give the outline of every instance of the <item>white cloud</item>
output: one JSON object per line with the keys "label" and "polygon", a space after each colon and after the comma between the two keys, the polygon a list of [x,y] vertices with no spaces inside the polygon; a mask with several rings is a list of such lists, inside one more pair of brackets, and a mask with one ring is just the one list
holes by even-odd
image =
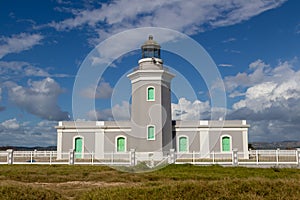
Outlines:
{"label": "white cloud", "polygon": [[6,55],[12,53],[18,53],[22,51],[31,49],[34,46],[40,44],[40,42],[43,38],[43,36],[39,34],[31,34],[25,33],[21,33],[17,35],[13,35],[10,37],[0,37],[0,59],[4,57]]}
{"label": "white cloud", "polygon": [[210,106],[208,101],[204,102],[198,101],[200,100],[194,100],[196,101],[192,102],[184,98],[180,98],[177,104],[172,103],[171,105],[172,113],[172,119],[177,120],[199,120],[200,118],[202,119],[206,117],[210,111]]}
{"label": "white cloud", "polygon": [[56,122],[46,121],[41,121],[34,124],[27,122],[21,122],[14,118],[13,119],[9,119],[0,123],[0,145],[3,146],[9,145],[12,146],[32,146],[30,147],[39,146],[52,146],[56,145],[56,131],[54,127],[56,124]]}
{"label": "white cloud", "polygon": [[33,65],[27,62],[17,61],[0,61],[0,81],[9,80],[15,80],[19,78],[28,77],[66,77],[69,75],[61,74],[51,74],[46,70],[42,68]]}
{"label": "white cloud", "polygon": [[34,81],[28,80],[28,87],[24,87],[11,82],[7,83],[9,99],[20,108],[25,110],[30,113],[40,117],[43,119],[52,120],[63,120],[68,119],[68,113],[62,111],[57,104],[58,97],[63,91],[57,82],[50,78],[46,78],[40,81]]}
{"label": "white cloud", "polygon": [[92,120],[130,120],[130,105],[128,102],[124,101],[122,101],[122,104],[117,104],[110,109],[106,109],[98,111],[91,111],[87,114],[89,119]]}
{"label": "white cloud", "polygon": [[298,122],[300,119],[300,89],[299,85],[300,77],[300,70],[296,71],[293,66],[293,62],[280,62],[277,66],[273,68],[262,61],[258,60],[250,64],[248,68],[252,70],[249,74],[243,73],[244,81],[241,81],[239,73],[236,77],[231,77],[225,80],[230,82],[233,90],[231,94],[238,93],[239,87],[246,88],[244,94],[232,107],[232,111],[229,116],[231,119],[245,119],[250,120],[251,124],[250,133],[252,134],[252,140],[258,141],[267,140],[267,138],[271,138],[274,140],[284,140],[291,139],[298,140],[300,139],[299,130],[300,126]]}
{"label": "white cloud", "polygon": [[207,120],[214,119],[212,120],[224,119],[226,114],[227,110],[226,108],[211,107],[209,101],[207,101],[203,102],[199,100],[195,100],[194,102],[190,101],[185,98],[180,98],[177,104],[172,102],[171,106],[172,112],[172,119],[175,120],[198,120],[203,119]]}
{"label": "white cloud", "polygon": [[5,121],[1,123],[1,127],[2,126],[7,129],[18,129],[20,126],[16,119],[17,118],[12,118],[14,119],[10,119]]}
{"label": "white cloud", "polygon": [[230,64],[220,64],[217,66],[222,67],[232,67],[234,65]]}
{"label": "white cloud", "polygon": [[168,1],[154,0],[150,1],[130,0],[125,0],[121,1],[114,1],[107,3],[103,3],[100,8],[85,10],[81,10],[78,12],[74,12],[74,17],[58,22],[53,22],[48,25],[55,28],[58,30],[68,30],[81,27],[86,25],[95,29],[97,29],[97,25],[100,24],[105,27],[105,30],[99,31],[101,38],[104,38],[109,34],[136,27],[164,27],[174,29],[189,34],[200,32],[207,29],[236,24],[255,16],[267,10],[275,8],[283,4],[286,0],[271,1],[259,0],[253,0],[249,1],[239,0],[217,1],[218,0],[188,1]]}
{"label": "white cloud", "polygon": [[[248,88],[245,94],[245,99],[241,100],[233,105],[234,110],[240,109],[246,107],[256,113],[259,112],[264,112],[270,108],[279,107],[285,108],[285,110],[291,114],[295,108],[292,110],[290,110],[292,105],[290,103],[291,100],[295,100],[300,102],[300,89],[299,85],[300,77],[300,71],[295,71],[289,68],[285,69],[286,73],[284,73],[282,68],[284,64],[277,67],[272,70],[270,74],[273,74],[273,81],[268,81],[262,82]],[[291,75],[291,70],[293,71]]]}
{"label": "white cloud", "polygon": [[51,75],[43,69],[32,66],[29,66],[24,69],[25,71],[25,75],[28,76],[33,76],[46,77]]}
{"label": "white cloud", "polygon": [[270,1],[260,0],[251,0],[247,1],[239,0],[233,0],[231,1],[224,1],[223,5],[225,9],[220,9],[224,12],[223,15],[218,16],[219,18],[211,23],[214,27],[226,26],[238,23],[242,21],[250,19],[250,18],[268,10],[273,9],[281,5],[287,0]]}
{"label": "white cloud", "polygon": [[238,75],[233,76],[229,76],[224,78],[224,82],[227,90],[232,91],[238,88],[242,88],[242,89],[262,82],[268,80],[272,79],[272,74],[268,74],[271,70],[269,65],[266,64],[261,60],[260,59],[253,62],[249,65],[249,74],[245,72],[241,73],[236,74]]}
{"label": "white cloud", "polygon": [[101,81],[99,85],[91,86],[81,91],[81,95],[88,98],[95,99],[93,98],[100,99],[106,99],[111,97],[113,90],[113,89],[108,82]]}
{"label": "white cloud", "polygon": [[236,41],[236,38],[229,38],[227,39],[222,41],[222,43],[230,43]]}

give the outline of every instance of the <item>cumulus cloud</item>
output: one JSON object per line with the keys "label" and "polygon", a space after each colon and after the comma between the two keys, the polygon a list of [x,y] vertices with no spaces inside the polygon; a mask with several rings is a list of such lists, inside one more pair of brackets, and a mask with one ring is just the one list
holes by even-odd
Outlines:
{"label": "cumulus cloud", "polygon": [[183,98],[179,99],[178,103],[172,105],[172,115],[173,119],[191,120],[208,119],[217,119],[222,118],[222,114],[227,113],[225,119],[230,119],[247,120],[250,125],[249,136],[249,141],[273,141],[296,140],[300,140],[300,136],[299,132],[300,128],[300,89],[299,85],[300,79],[300,69],[295,66],[296,60],[280,62],[275,66],[270,65],[261,60],[257,60],[249,64],[248,72],[239,73],[235,76],[229,76],[224,78],[228,91],[229,97],[235,98],[231,108],[211,108],[209,102],[202,102],[198,100],[193,102]]}
{"label": "cumulus cloud", "polygon": [[26,111],[43,119],[52,120],[64,120],[68,119],[68,113],[61,110],[57,104],[57,100],[59,95],[64,91],[57,82],[50,78],[46,78],[40,81],[34,81],[28,80],[28,86],[24,87],[11,82],[7,83],[8,91],[8,95],[11,102],[12,102],[20,108]]}
{"label": "cumulus cloud", "polygon": [[208,101],[203,102],[199,100],[196,100],[193,102],[185,98],[179,98],[178,103],[172,103],[171,105],[172,115],[172,119],[175,120],[198,120],[202,119],[207,120],[213,119],[214,120],[224,119],[226,114],[227,110],[226,108],[211,107],[210,102]]}
{"label": "cumulus cloud", "polygon": [[240,99],[232,105],[232,111],[229,116],[229,118],[236,119],[246,119],[252,121],[250,122],[255,125],[250,129],[252,134],[253,134],[252,139],[257,141],[266,140],[271,137],[275,140],[283,140],[292,139],[299,140],[300,136],[298,131],[300,127],[298,122],[300,119],[300,90],[299,86],[300,76],[300,70],[295,70],[292,62],[281,62],[273,68],[260,60],[257,60],[249,65],[250,74],[243,73],[244,80],[240,80],[240,74],[224,79],[227,80],[234,91],[231,93],[238,93],[237,90],[242,87],[246,89],[244,93],[240,95]]}
{"label": "cumulus cloud", "polygon": [[10,36],[12,37],[0,37],[0,59],[4,57],[6,55],[12,53],[18,53],[22,51],[31,49],[34,46],[40,44],[40,42],[43,38],[43,36],[39,34],[19,33],[21,34],[15,35]]}
{"label": "cumulus cloud", "polygon": [[238,89],[244,89],[247,87],[249,87],[262,82],[264,81],[271,80],[273,76],[270,72],[271,69],[269,65],[264,63],[262,60],[258,59],[250,64],[248,70],[249,68],[249,73],[245,72],[239,73],[237,75],[233,76],[229,76],[224,78],[224,82],[227,90],[232,91]]}
{"label": "cumulus cloud", "polygon": [[200,118],[204,119],[203,118],[207,117],[208,114],[210,110],[210,106],[208,101],[204,102],[202,102],[198,100],[196,100],[193,102],[190,101],[185,98],[180,98],[177,104],[172,103],[171,105],[172,113],[172,119],[177,120],[199,120]]}
{"label": "cumulus cloud", "polygon": [[103,29],[99,30],[101,36],[108,34],[119,32],[130,28],[151,26],[156,27],[164,27],[174,29],[189,34],[200,32],[207,29],[236,24],[255,16],[263,12],[277,7],[283,4],[286,0],[271,1],[257,0],[246,1],[240,0],[216,1],[207,0],[201,1],[166,1],[156,0],[150,1],[128,0],[121,1],[114,1],[107,3],[102,3],[100,8],[79,10],[79,12],[74,12],[74,17],[58,22],[52,22],[48,25],[58,30],[68,30],[84,26],[88,26],[97,29],[97,25],[101,24],[107,28],[104,32]]}
{"label": "cumulus cloud", "polygon": [[57,124],[54,122],[44,120],[36,123],[24,122],[19,121],[15,118],[13,118],[0,122],[0,146],[38,146],[45,146],[56,145],[56,131],[54,127]]}
{"label": "cumulus cloud", "polygon": [[13,129],[18,129],[20,126],[16,119],[17,118],[12,118],[14,119],[10,119],[5,121],[1,123],[1,126],[5,128],[6,129],[11,129],[15,130]]}
{"label": "cumulus cloud", "polygon": [[106,109],[98,111],[90,111],[88,114],[88,118],[91,120],[130,120],[130,105],[128,102],[124,101],[122,101],[122,104],[117,104],[110,109]]}
{"label": "cumulus cloud", "polygon": [[113,90],[113,89],[108,82],[101,81],[99,85],[91,86],[81,91],[81,95],[88,98],[95,99],[93,98],[100,99],[107,99],[111,97]]}
{"label": "cumulus cloud", "polygon": [[15,80],[19,78],[28,77],[66,77],[69,75],[61,74],[50,74],[47,69],[35,66],[27,62],[17,61],[0,61],[0,81],[13,80]]}

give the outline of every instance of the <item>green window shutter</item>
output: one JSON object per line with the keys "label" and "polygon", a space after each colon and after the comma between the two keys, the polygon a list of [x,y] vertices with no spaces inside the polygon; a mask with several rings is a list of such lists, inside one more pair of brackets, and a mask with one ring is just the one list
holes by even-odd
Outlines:
{"label": "green window shutter", "polygon": [[223,137],[222,140],[222,151],[230,151],[230,138],[226,136],[227,137]]}
{"label": "green window shutter", "polygon": [[151,87],[149,89],[148,87],[147,96],[147,100],[154,100],[154,89],[155,88]]}
{"label": "green window shutter", "polygon": [[75,138],[75,152],[76,158],[81,158],[82,156],[81,152],[82,154],[82,147],[83,141],[82,143],[82,138]]}
{"label": "green window shutter", "polygon": [[180,137],[179,140],[179,152],[187,152],[187,138],[185,137]]}
{"label": "green window shutter", "polygon": [[119,137],[117,140],[117,152],[125,152],[125,138],[123,137]]}
{"label": "green window shutter", "polygon": [[155,138],[155,132],[154,128],[155,130],[154,126],[148,126],[148,135],[147,133],[148,137],[148,140],[154,140]]}

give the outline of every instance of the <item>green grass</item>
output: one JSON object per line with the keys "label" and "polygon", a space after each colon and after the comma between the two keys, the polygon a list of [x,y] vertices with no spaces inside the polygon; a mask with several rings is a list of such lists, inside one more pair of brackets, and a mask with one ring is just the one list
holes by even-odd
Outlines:
{"label": "green grass", "polygon": [[300,169],[268,168],[269,169],[252,168],[212,166],[204,167],[188,165],[171,165],[156,171],[145,173],[131,173],[121,172],[105,166],[95,166],[41,165],[0,165],[0,199],[300,199]]}

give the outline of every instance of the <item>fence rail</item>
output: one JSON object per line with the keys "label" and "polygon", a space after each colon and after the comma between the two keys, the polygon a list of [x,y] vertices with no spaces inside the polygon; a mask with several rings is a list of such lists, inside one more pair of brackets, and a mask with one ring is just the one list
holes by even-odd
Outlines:
{"label": "fence rail", "polygon": [[300,149],[294,150],[249,150],[247,153],[234,151],[230,152],[211,152],[207,154],[203,154],[200,152],[176,152],[173,150],[164,153],[160,152],[152,153],[154,152],[136,152],[132,150],[128,152],[117,152],[105,153],[100,156],[95,154],[94,152],[88,153],[77,153],[73,151],[58,154],[56,151],[14,151],[10,150],[4,151],[0,151],[0,164],[64,164],[98,165],[122,165],[131,166],[136,165],[141,162],[146,162],[148,166],[154,166],[158,163],[166,162],[170,163],[181,164],[210,165],[217,164],[222,165],[259,166],[257,167],[266,166],[293,166],[300,167]]}

